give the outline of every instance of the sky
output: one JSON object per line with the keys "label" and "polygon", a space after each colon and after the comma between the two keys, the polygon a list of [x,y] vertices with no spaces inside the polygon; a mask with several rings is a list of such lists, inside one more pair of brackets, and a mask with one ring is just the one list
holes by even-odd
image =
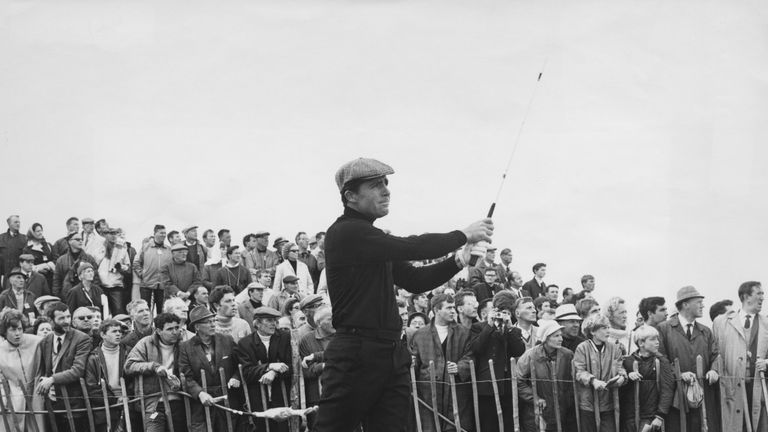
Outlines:
{"label": "sky", "polygon": [[325,230],[342,211],[333,175],[342,163],[361,156],[377,158],[392,166],[390,214],[376,223],[398,235],[457,230],[484,216],[494,199],[518,134],[519,139],[496,210],[494,244],[514,250],[514,266],[528,280],[534,262],[548,263],[548,282],[575,287],[584,273],[596,275],[598,299],[619,295],[634,305],[645,295],[663,295],[672,302],[677,289],[690,283],[704,293],[706,305],[723,298],[736,299],[737,286],[745,280],[768,280],[766,207],[768,147],[764,142],[768,126],[768,5],[761,1],[507,0],[366,0],[98,1],[0,0],[0,146],[5,156],[0,178],[0,213],[21,215],[24,230],[35,221],[43,224],[50,242],[62,236],[68,216],[102,218],[124,229],[135,243],[158,222],[179,230],[188,224],[231,229],[236,240],[256,230],[269,230],[273,237]]}

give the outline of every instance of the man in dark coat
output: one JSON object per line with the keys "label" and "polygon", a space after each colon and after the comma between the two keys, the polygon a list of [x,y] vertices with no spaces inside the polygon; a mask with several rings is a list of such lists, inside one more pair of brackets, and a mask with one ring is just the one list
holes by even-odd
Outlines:
{"label": "man in dark coat", "polygon": [[163,265],[160,270],[160,279],[161,285],[164,289],[166,297],[178,296],[185,300],[189,298],[196,288],[202,285],[202,279],[196,265],[187,261],[188,247],[184,243],[179,243],[171,246],[171,253],[172,257],[171,261]]}
{"label": "man in dark coat", "polygon": [[[255,332],[240,340],[234,350],[236,361],[243,366],[243,377],[248,386],[252,406],[256,406],[256,410],[261,411],[271,408],[288,406],[292,374],[292,359],[291,336],[289,332],[277,329],[277,319],[282,315],[276,310],[269,307],[260,307],[254,311],[254,324]],[[279,423],[269,420],[269,431],[288,432],[288,422]],[[271,390],[266,395],[262,395],[260,383],[270,386]],[[257,425],[257,430],[266,430],[264,420],[258,420]],[[267,408],[261,403],[267,399]]]}
{"label": "man in dark coat", "polygon": [[522,289],[524,296],[528,296],[534,299],[545,294],[547,285],[543,280],[546,274],[546,264],[542,263],[536,263],[533,267],[534,278],[523,285]]}
{"label": "man in dark coat", "polygon": [[18,215],[13,215],[7,218],[8,230],[0,235],[0,275],[7,276],[10,271],[19,265],[19,257],[27,243],[27,237],[20,233],[20,219]]}
{"label": "man in dark coat", "polygon": [[[82,234],[78,233],[72,233],[68,236],[69,240],[69,248],[68,252],[58,258],[54,272],[52,292],[53,295],[63,299],[67,298],[69,291],[80,282],[77,275],[77,270],[81,262],[88,262],[95,269],[99,267],[94,259],[83,250],[82,239]],[[97,272],[92,283],[100,288],[100,280]]]}
{"label": "man in dark coat", "polygon": [[127,354],[124,346],[120,344],[122,336],[122,325],[118,321],[110,319],[102,322],[99,329],[100,335],[102,341],[101,345],[94,347],[89,356],[86,365],[85,378],[88,394],[93,411],[95,431],[113,431],[124,430],[119,428],[122,410],[120,407],[110,409],[110,424],[111,428],[107,429],[107,418],[104,409],[96,409],[104,406],[104,401],[101,380],[105,381],[109,406],[117,403],[119,397],[123,396],[119,380],[123,377],[123,368]]}
{"label": "man in dark coat", "polygon": [[39,314],[34,305],[37,296],[25,288],[26,277],[19,268],[12,270],[6,279],[9,280],[10,287],[0,294],[0,310],[7,307],[21,311],[24,316],[28,318],[30,323],[34,322],[35,317]]}
{"label": "man in dark coat", "polygon": [[[223,394],[223,386],[240,387],[240,382],[233,378],[236,367],[231,355],[235,343],[230,335],[215,334],[214,315],[203,306],[197,306],[190,313],[189,326],[195,329],[195,336],[181,344],[179,351],[179,372],[185,376],[186,391],[190,393],[191,417],[192,432],[207,432],[205,411],[209,411],[213,430],[218,431],[226,430],[226,418],[224,412],[218,409],[208,409],[214,404],[214,398]],[[226,382],[221,382],[219,368],[223,368]],[[205,374],[206,386],[203,387],[202,373]]]}
{"label": "man in dark coat", "polygon": [[[53,321],[53,332],[49,334],[41,341],[40,346],[42,373],[43,378],[39,381],[38,392],[50,401],[52,395],[56,399],[50,404],[54,410],[80,409],[85,407],[79,379],[84,376],[87,359],[91,349],[91,337],[71,327],[71,315],[65,303],[58,302],[48,307],[48,317]],[[66,414],[55,414],[55,422],[59,432],[77,432],[87,430],[88,423],[84,412],[73,412],[75,429],[71,430]],[[69,403],[65,404],[66,396]],[[54,392],[50,393],[51,388]]]}
{"label": "man in dark coat", "polygon": [[30,254],[22,254],[19,258],[21,272],[26,276],[25,289],[33,293],[37,297],[52,294],[46,277],[34,270],[34,256]]}

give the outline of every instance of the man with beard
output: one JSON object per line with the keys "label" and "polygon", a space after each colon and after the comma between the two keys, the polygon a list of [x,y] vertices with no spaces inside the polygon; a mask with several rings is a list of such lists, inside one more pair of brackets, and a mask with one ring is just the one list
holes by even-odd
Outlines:
{"label": "man with beard", "polygon": [[231,287],[224,285],[215,287],[209,296],[209,301],[216,313],[216,318],[215,331],[217,334],[228,335],[232,337],[235,343],[251,333],[251,326],[244,320],[237,317],[237,310],[234,298],[234,292]]}
{"label": "man with beard", "polygon": [[[181,431],[186,430],[186,417],[182,397],[169,393],[170,413],[166,413],[165,407],[160,398],[160,380],[164,380],[168,383],[177,384],[179,375],[179,348],[180,336],[183,330],[180,317],[170,313],[160,313],[154,320],[154,326],[155,330],[152,335],[142,338],[130,352],[125,363],[125,370],[126,376],[133,377],[143,376],[144,394],[149,396],[144,398],[147,423],[144,427],[147,432],[165,432],[167,428],[167,416],[170,416],[174,427],[174,431]],[[172,384],[169,389],[178,390]]]}
{"label": "man with beard", "polygon": [[[469,401],[471,397],[470,376],[470,330],[456,323],[456,311],[453,298],[446,294],[438,294],[432,298],[431,303],[434,320],[414,333],[412,345],[419,397],[425,401],[436,400],[438,412],[448,418],[452,418],[451,390],[448,386],[449,375],[453,375],[456,381],[456,398],[458,403],[461,425],[465,427],[472,425],[472,409]],[[434,424],[434,417],[428,409],[420,406],[422,425],[425,431],[444,430],[455,430],[448,423],[442,422],[439,426]],[[430,380],[433,375],[439,384],[435,388],[437,394],[433,395],[430,386]],[[430,371],[430,362],[434,362],[434,369]]]}
{"label": "man with beard", "polygon": [[122,337],[122,326],[118,321],[110,319],[102,322],[99,327],[99,332],[102,342],[100,346],[96,346],[91,352],[86,365],[85,380],[93,412],[95,430],[108,432],[121,430],[120,420],[122,411],[120,407],[110,409],[111,429],[107,429],[107,423],[105,411],[101,409],[104,405],[104,398],[101,385],[101,380],[105,381],[108,396],[107,400],[110,406],[116,404],[123,396],[120,380],[123,376],[123,367],[126,357],[125,347],[120,344]]}
{"label": "man with beard", "polygon": [[147,302],[141,299],[137,299],[128,304],[127,309],[132,319],[133,325],[133,330],[123,339],[122,344],[126,346],[129,351],[142,338],[151,335],[153,331],[151,314]]}
{"label": "man with beard", "polygon": [[[54,272],[52,292],[54,296],[64,299],[66,299],[71,289],[80,282],[77,274],[77,270],[81,262],[87,262],[97,269],[98,265],[97,262],[83,250],[83,239],[82,234],[75,232],[68,235],[69,249],[66,254],[59,257],[56,262],[56,266]],[[92,283],[96,286],[100,286],[100,280],[97,273]]]}
{"label": "man with beard", "polygon": [[[48,317],[53,323],[53,332],[46,336],[41,343],[41,366],[43,378],[38,382],[37,393],[51,400],[53,410],[65,410],[65,408],[73,410],[84,408],[83,395],[79,379],[84,376],[87,358],[91,350],[91,340],[89,336],[71,327],[71,315],[65,303],[58,302],[48,307]],[[85,413],[76,411],[69,414],[60,413],[54,415],[55,425],[49,425],[49,429],[55,426],[59,432],[76,432],[86,430],[88,425]],[[71,429],[66,415],[72,415],[75,429]],[[65,406],[63,397],[69,397],[69,407]]]}
{"label": "man with beard", "polygon": [[565,304],[558,307],[555,312],[555,319],[558,324],[562,326],[562,338],[563,336],[562,346],[574,352],[576,347],[582,342],[586,340],[580,336],[580,328],[582,319],[578,314],[574,305],[572,304]]}
{"label": "man with beard", "polygon": [[[239,341],[234,350],[235,359],[243,366],[243,377],[248,386],[254,411],[263,411],[270,408],[287,406],[289,395],[285,393],[291,388],[292,368],[291,334],[287,331],[277,329],[277,319],[282,315],[276,310],[269,307],[261,307],[254,312],[254,324],[255,332]],[[269,431],[288,432],[287,422],[278,423],[269,419]],[[262,397],[260,383],[270,387],[271,391]],[[265,421],[258,419],[257,424],[257,430],[265,430]],[[262,403],[263,399],[267,399],[267,408]]]}
{"label": "man with beard", "polygon": [[[335,334],[335,330],[332,325],[332,310],[330,306],[323,304],[314,311],[314,321],[316,325],[313,331],[303,336],[299,343],[299,354],[302,359],[302,364],[304,380],[304,384],[306,387],[306,396],[307,406],[313,406],[317,404],[320,398],[319,387],[319,381],[325,366],[324,357],[324,352],[330,342]],[[313,429],[316,414],[312,413],[307,416],[307,423],[309,430]]]}
{"label": "man with beard", "polygon": [[185,245],[181,243],[171,246],[171,252],[172,260],[164,265],[161,269],[160,279],[164,292],[167,297],[178,297],[183,300],[187,300],[191,294],[198,287],[202,285],[202,280],[199,272],[195,264],[188,262],[187,257],[189,248]]}
{"label": "man with beard", "polygon": [[471,292],[462,290],[457,293],[454,297],[458,318],[457,323],[469,330],[474,323],[478,321],[478,309],[479,303],[475,295]]}

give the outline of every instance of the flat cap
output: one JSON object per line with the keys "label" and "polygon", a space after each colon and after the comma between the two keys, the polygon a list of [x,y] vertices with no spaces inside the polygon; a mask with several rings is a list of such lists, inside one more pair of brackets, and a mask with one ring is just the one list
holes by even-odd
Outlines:
{"label": "flat cap", "polygon": [[41,310],[43,306],[47,303],[55,301],[60,301],[62,300],[58,297],[50,295],[44,295],[35,299],[34,304],[35,308],[39,310]]}
{"label": "flat cap", "polygon": [[34,261],[35,257],[31,254],[24,253],[26,254],[20,254],[19,259],[21,261]]}
{"label": "flat cap", "polygon": [[190,311],[189,316],[189,327],[196,323],[215,316],[212,312],[204,306],[200,305],[195,307]]}
{"label": "flat cap", "polygon": [[317,305],[323,302],[323,297],[320,295],[316,294],[312,294],[303,298],[300,302],[300,309],[303,309],[312,306]]}
{"label": "flat cap", "polygon": [[270,234],[269,232],[261,230],[262,231],[258,231],[254,234],[256,237],[260,237],[269,236]]}
{"label": "flat cap", "polygon": [[337,171],[335,176],[335,180],[340,192],[344,190],[345,185],[354,180],[363,180],[376,178],[388,175],[394,174],[393,168],[377,160],[368,158],[359,158],[348,162],[341,166]]}
{"label": "flat cap", "polygon": [[282,316],[280,312],[270,307],[262,306],[254,310],[253,317],[256,318],[279,318]]}
{"label": "flat cap", "polygon": [[251,282],[246,288],[248,291],[249,292],[254,289],[266,289],[266,287],[262,284],[259,282]]}
{"label": "flat cap", "polygon": [[112,318],[114,319],[121,322],[128,320],[132,320],[131,319],[130,315],[124,314],[120,314],[116,315]]}
{"label": "flat cap", "polygon": [[95,222],[93,218],[87,217],[85,218],[83,218],[81,222],[82,222],[83,225],[88,224],[94,224]]}
{"label": "flat cap", "polygon": [[198,228],[198,226],[188,226],[182,230],[182,233],[185,235],[190,231]]}
{"label": "flat cap", "polygon": [[188,250],[188,247],[183,243],[177,243],[171,247],[171,250],[172,252],[182,250]]}
{"label": "flat cap", "polygon": [[278,237],[274,240],[273,245],[273,247],[277,249],[279,249],[279,245],[283,243],[288,242],[288,240],[283,237]]}
{"label": "flat cap", "polygon": [[11,271],[11,272],[6,276],[10,278],[12,276],[16,275],[21,276],[25,279],[27,279],[27,276],[22,272],[20,268],[16,267],[18,268],[13,268]]}
{"label": "flat cap", "polygon": [[299,281],[299,278],[293,275],[288,275],[283,278],[283,283],[293,283]]}
{"label": "flat cap", "polygon": [[576,310],[575,305],[571,304],[564,304],[557,307],[555,313],[555,321],[562,321],[575,320],[582,321],[582,318],[578,314]]}
{"label": "flat cap", "polygon": [[700,294],[696,288],[692,286],[686,286],[679,289],[677,293],[677,298],[676,303],[679,302],[695,298],[704,298],[704,296]]}
{"label": "flat cap", "polygon": [[119,233],[119,229],[118,228],[114,228],[108,227],[109,228],[105,228],[103,231],[104,234],[117,234]]}

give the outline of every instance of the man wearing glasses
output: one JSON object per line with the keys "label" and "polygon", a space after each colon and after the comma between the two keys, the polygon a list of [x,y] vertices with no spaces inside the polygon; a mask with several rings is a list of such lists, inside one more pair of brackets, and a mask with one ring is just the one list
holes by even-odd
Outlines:
{"label": "man wearing glasses", "polygon": [[[98,268],[98,265],[94,259],[83,250],[83,235],[77,232],[73,232],[67,236],[68,246],[68,252],[57,259],[53,279],[53,295],[63,299],[67,298],[70,290],[80,282],[76,272],[81,262],[87,262],[94,268]],[[101,282],[97,273],[92,282],[93,285],[101,288]]]}

